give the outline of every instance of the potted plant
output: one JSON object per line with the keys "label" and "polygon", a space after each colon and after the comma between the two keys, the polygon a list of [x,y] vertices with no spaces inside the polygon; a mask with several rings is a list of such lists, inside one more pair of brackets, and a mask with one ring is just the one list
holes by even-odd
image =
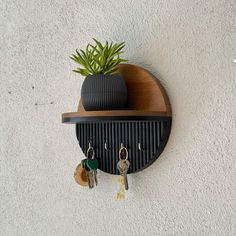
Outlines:
{"label": "potted plant", "polygon": [[119,57],[125,45],[124,42],[119,44],[111,42],[110,43],[106,42],[104,45],[96,39],[93,39],[95,43],[94,45],[88,44],[85,50],[76,50],[76,54],[72,54],[70,58],[82,66],[73,70],[73,71],[82,75],[86,77],[83,83],[81,91],[81,98],[83,106],[86,111],[97,110],[115,110],[122,109],[126,108],[127,100],[127,90],[126,85],[124,80],[118,72],[118,66],[121,62],[128,61]]}

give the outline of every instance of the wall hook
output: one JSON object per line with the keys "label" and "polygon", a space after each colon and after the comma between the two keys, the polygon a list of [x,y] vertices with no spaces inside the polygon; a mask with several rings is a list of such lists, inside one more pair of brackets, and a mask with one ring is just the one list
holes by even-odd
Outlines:
{"label": "wall hook", "polygon": [[138,149],[141,151],[142,150],[141,143],[138,143]]}
{"label": "wall hook", "polygon": [[108,149],[106,141],[104,145],[105,150],[109,150]]}

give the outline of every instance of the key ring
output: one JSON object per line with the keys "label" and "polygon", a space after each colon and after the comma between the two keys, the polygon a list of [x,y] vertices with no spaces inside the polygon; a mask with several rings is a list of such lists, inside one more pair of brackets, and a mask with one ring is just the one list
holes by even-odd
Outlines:
{"label": "key ring", "polygon": [[123,160],[128,160],[128,152],[127,148],[123,146],[123,148],[122,146],[119,150],[119,160],[122,160],[122,159],[121,156],[122,151],[125,150],[126,154],[126,158],[124,159]]}
{"label": "key ring", "polygon": [[94,159],[95,157],[95,152],[93,147],[89,144],[89,148],[87,150],[86,155],[89,160],[90,158],[89,157],[89,153],[92,149],[92,154],[93,152],[92,157],[91,159]]}

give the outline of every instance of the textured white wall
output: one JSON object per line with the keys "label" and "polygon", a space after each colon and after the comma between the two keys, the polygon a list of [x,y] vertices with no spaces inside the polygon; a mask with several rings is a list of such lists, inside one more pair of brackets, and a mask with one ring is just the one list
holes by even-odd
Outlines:
{"label": "textured white wall", "polygon": [[[235,77],[236,41],[236,5],[234,0],[173,0],[169,1],[161,0],[127,0],[123,1],[65,0],[50,1],[46,0],[1,0],[0,9],[1,68],[0,110],[0,235],[170,235],[236,235],[235,197],[236,109],[235,93],[236,89]],[[160,79],[168,92],[173,110],[173,123],[172,132],[166,148],[159,159],[149,168],[139,173],[129,176],[130,189],[124,202],[115,201],[116,177],[99,172],[99,186],[92,190],[82,188],[75,183],[73,177],[74,169],[83,156],[75,137],[75,126],[61,124],[61,113],[76,110],[83,79],[71,71],[75,65],[68,57],[77,48],[85,46],[94,37],[103,40],[126,41],[126,56],[131,63],[140,65],[148,69]]]}

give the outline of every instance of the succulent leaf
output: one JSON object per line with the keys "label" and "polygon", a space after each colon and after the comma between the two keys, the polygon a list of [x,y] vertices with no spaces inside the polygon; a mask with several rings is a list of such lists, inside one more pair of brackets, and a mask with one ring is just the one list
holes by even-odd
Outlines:
{"label": "succulent leaf", "polygon": [[76,50],[76,54],[72,54],[70,57],[71,59],[82,66],[84,68],[77,68],[73,71],[77,73],[80,73],[81,75],[86,76],[90,74],[112,74],[117,73],[118,68],[117,66],[122,62],[128,61],[119,57],[123,52],[122,49],[124,48],[125,44],[124,42],[118,44],[116,43],[110,42],[110,44],[107,40],[104,45],[102,43],[95,39],[93,39],[95,43],[95,45],[89,44],[87,45],[85,50],[79,49],[81,50]]}

